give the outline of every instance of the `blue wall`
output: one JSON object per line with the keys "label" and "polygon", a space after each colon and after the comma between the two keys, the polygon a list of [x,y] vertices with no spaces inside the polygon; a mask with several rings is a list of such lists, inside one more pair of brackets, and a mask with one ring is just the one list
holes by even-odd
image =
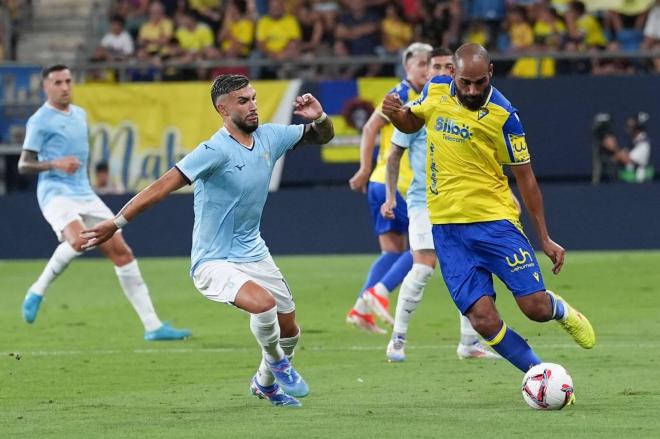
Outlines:
{"label": "blue wall", "polygon": [[[535,173],[541,179],[590,180],[592,165],[592,119],[596,113],[605,112],[612,114],[615,131],[622,146],[629,146],[624,130],[625,119],[643,110],[652,116],[648,126],[648,133],[655,145],[652,157],[656,169],[660,169],[660,100],[660,75],[655,75],[616,77],[568,76],[539,80],[528,80],[504,78],[495,78],[493,83],[519,111],[527,136],[527,143],[530,149]],[[312,182],[346,182],[358,168],[358,164],[327,164],[322,161],[319,147],[309,147],[297,154],[288,154],[282,182],[291,185]],[[303,90],[318,94],[319,86],[315,83],[305,83]]]}
{"label": "blue wall", "polygon": [[[642,185],[608,184],[595,187],[585,184],[542,184],[550,230],[553,238],[569,250],[588,249],[660,249],[660,183]],[[369,215],[364,196],[339,188],[318,188],[314,189],[288,189],[271,194],[262,221],[262,233],[273,254],[359,253],[377,252],[376,240],[371,231]],[[130,224],[125,231],[125,237],[138,256],[189,256],[193,216],[191,195],[172,195]],[[0,258],[46,258],[50,256],[57,242],[50,228],[41,215],[34,194],[18,194],[0,197]],[[103,198],[115,212],[128,200],[129,196],[109,196]],[[524,220],[527,231],[535,243],[531,225]]]}

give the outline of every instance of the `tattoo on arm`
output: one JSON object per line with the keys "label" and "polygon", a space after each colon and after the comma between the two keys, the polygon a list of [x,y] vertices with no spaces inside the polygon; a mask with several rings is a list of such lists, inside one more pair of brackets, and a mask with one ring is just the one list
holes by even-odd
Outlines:
{"label": "tattoo on arm", "polygon": [[318,124],[314,123],[306,124],[304,134],[298,144],[325,144],[331,140],[334,136],[334,128],[331,120],[328,116],[323,122]]}
{"label": "tattoo on arm", "polygon": [[18,164],[18,170],[19,174],[24,175],[29,175],[36,174],[40,172],[51,170],[53,167],[51,161],[39,161],[37,153],[33,151],[27,150],[23,150],[20,157]]}

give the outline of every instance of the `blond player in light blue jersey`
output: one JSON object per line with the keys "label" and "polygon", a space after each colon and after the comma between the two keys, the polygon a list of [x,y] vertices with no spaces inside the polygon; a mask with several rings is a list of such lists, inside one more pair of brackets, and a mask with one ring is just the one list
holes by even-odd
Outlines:
{"label": "blond player in light blue jersey", "polygon": [[[390,362],[399,362],[405,359],[405,347],[409,322],[422,299],[425,286],[432,275],[436,265],[436,258],[428,209],[426,203],[426,130],[423,128],[413,134],[405,134],[395,129],[391,139],[392,149],[387,161],[386,174],[386,200],[381,207],[381,214],[388,219],[395,218],[397,204],[396,187],[401,159],[405,151],[408,150],[413,174],[413,178],[407,193],[409,225],[408,234],[413,257],[413,266],[404,279],[399,292],[394,321],[394,326],[391,339],[387,347],[386,356]],[[479,341],[477,332],[473,329],[468,318],[459,314],[460,324],[460,341],[457,348],[457,353],[460,359],[473,358],[501,358],[490,351]],[[427,75],[428,79],[438,76],[450,76],[453,69],[452,51],[438,47],[429,53],[428,71]]]}
{"label": "blond player in light blue jersey", "polygon": [[179,188],[194,183],[194,220],[191,276],[196,287],[205,297],[213,301],[231,305],[250,313],[250,327],[262,350],[262,361],[250,384],[251,393],[276,405],[295,407],[302,405],[297,398],[308,395],[309,387],[289,362],[301,334],[295,319],[295,306],[291,292],[279,269],[275,264],[260,234],[260,219],[266,201],[270,179],[276,161],[288,151],[303,143],[326,144],[334,135],[333,126],[317,100],[310,93],[296,98],[294,113],[314,122],[304,125],[259,124],[255,90],[244,75],[221,75],[215,79],[211,91],[212,104],[225,125],[185,157],[158,180],[137,195],[123,207],[118,216],[102,223],[84,233],[89,245],[97,245],[111,238],[116,231],[139,214]]}
{"label": "blond player in light blue jersey", "polygon": [[[83,241],[79,236],[84,227],[88,227],[113,216],[112,212],[92,190],[87,171],[89,153],[88,130],[85,110],[71,103],[73,83],[70,70],[65,65],[54,65],[43,70],[42,75],[47,101],[29,118],[23,148],[18,167],[20,174],[39,174],[37,189],[37,199],[42,213],[61,242],[37,280],[29,289],[22,307],[23,318],[28,323],[34,322],[48,288],[74,258],[82,254]],[[98,248],[113,262],[122,289],[140,318],[144,327],[146,340],[179,340],[191,336],[190,331],[177,329],[161,322],[151,301],[147,287],[141,275],[137,261],[120,233]]]}

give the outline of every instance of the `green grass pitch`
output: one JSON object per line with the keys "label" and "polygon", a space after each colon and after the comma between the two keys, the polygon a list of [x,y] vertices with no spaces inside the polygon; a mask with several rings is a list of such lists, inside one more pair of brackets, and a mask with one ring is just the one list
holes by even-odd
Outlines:
{"label": "green grass pitch", "polygon": [[311,392],[301,409],[277,408],[248,395],[248,383],[259,361],[259,350],[249,331],[246,313],[204,299],[194,288],[188,276],[188,259],[141,259],[141,267],[161,318],[193,330],[193,338],[184,342],[145,342],[139,321],[121,291],[109,261],[87,258],[74,262],[50,290],[34,325],[25,325],[20,316],[20,306],[26,289],[42,269],[44,261],[0,261],[0,438],[46,438],[134,437],[181,438],[290,437],[300,438],[349,437],[399,438],[444,437],[504,438],[543,437],[599,438],[658,437],[660,397],[660,252],[572,252],[560,277],[550,275],[547,260],[542,261],[548,287],[560,293],[591,319],[598,337],[594,350],[581,350],[554,322],[539,324],[525,320],[507,291],[498,283],[498,306],[507,323],[527,338],[542,359],[566,366],[574,380],[577,404],[559,412],[539,412],[526,407],[519,390],[522,374],[505,361],[458,360],[455,354],[458,335],[458,314],[437,272],[410,327],[406,363],[388,364],[383,353],[389,337],[363,333],[346,326],[344,320],[373,256],[275,257],[294,292],[302,338],[294,361],[310,385]]}

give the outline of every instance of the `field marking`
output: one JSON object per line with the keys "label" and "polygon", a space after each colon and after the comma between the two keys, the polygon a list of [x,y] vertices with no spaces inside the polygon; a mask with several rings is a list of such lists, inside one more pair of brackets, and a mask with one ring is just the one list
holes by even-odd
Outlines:
{"label": "field marking", "polygon": [[[18,353],[22,356],[70,356],[93,355],[116,355],[139,354],[171,354],[214,353],[251,352],[257,350],[256,346],[248,347],[206,348],[170,348],[128,349],[124,350],[116,349],[106,349],[100,350],[96,349],[84,350],[58,350],[52,351],[44,350],[32,351],[0,352],[0,356],[14,356]],[[344,351],[381,351],[385,349],[385,344],[340,347],[302,346],[301,351],[333,352]],[[645,343],[633,344],[625,342],[601,344],[597,346],[597,350],[608,349],[619,349],[623,348],[634,349],[660,349],[660,343]],[[439,344],[437,345],[410,345],[405,348],[412,350],[436,350],[455,349],[457,344]],[[563,349],[577,347],[572,343],[564,343],[560,344],[547,344],[539,345],[543,348],[558,348]]]}

